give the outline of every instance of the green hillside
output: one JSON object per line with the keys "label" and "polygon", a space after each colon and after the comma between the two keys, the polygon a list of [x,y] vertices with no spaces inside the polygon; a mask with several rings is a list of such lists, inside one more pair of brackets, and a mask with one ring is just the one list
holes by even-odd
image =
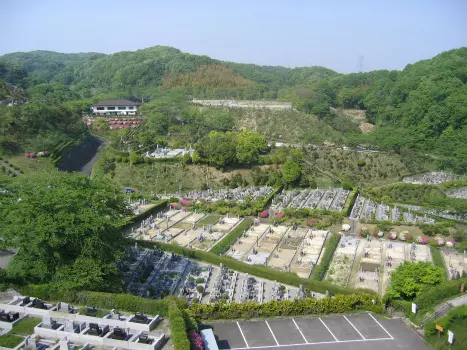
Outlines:
{"label": "green hillside", "polygon": [[[291,68],[225,62],[198,55],[192,55],[170,47],[156,46],[141,50],[120,52],[108,55],[92,53],[66,54],[44,51],[8,54],[0,57],[0,78],[6,82],[27,89],[33,100],[66,102],[81,99],[96,99],[106,97],[124,97],[136,100],[162,100],[183,102],[192,98],[227,99],[275,99],[292,102],[295,109],[319,119],[319,123],[327,124],[331,129],[323,136],[334,135],[336,130],[346,136],[340,139],[349,145],[364,144],[399,153],[408,151],[427,154],[436,162],[436,166],[464,173],[467,167],[467,48],[454,49],[440,54],[433,58],[408,65],[403,71],[375,71],[362,73],[340,74],[323,67],[309,67]],[[330,107],[365,110],[367,120],[376,125],[375,132],[364,134],[340,117],[330,112]],[[295,122],[293,118],[276,118],[272,115],[255,122],[261,126],[269,138],[281,133],[281,128],[288,127],[287,121]],[[293,128],[302,130],[301,135],[292,139],[310,139],[306,136],[318,122],[306,124],[296,124]],[[75,108],[88,104],[93,100],[88,100]],[[297,134],[286,130],[286,134]]]}

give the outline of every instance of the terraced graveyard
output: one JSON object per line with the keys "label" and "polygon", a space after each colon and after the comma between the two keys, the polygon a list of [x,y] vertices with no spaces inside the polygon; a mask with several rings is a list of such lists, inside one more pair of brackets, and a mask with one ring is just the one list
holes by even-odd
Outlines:
{"label": "terraced graveyard", "polygon": [[161,212],[144,220],[139,227],[132,229],[130,233],[131,237],[142,240],[154,240],[163,241],[167,243],[173,243],[182,246],[200,250],[209,250],[220,240],[243,220],[240,218],[227,215],[223,216],[185,211],[183,210],[171,209],[165,212]]}
{"label": "terraced graveyard", "polygon": [[412,210],[403,205],[397,206],[398,205],[393,206],[382,203],[377,203],[365,197],[358,195],[352,208],[350,218],[357,219],[370,219],[390,221],[397,221],[415,224],[420,223],[435,223],[434,219],[426,215],[422,215],[412,212]]}
{"label": "terraced graveyard", "polygon": [[312,189],[296,190],[284,191],[273,199],[272,207],[279,211],[285,208],[299,208],[320,209],[324,209],[336,211],[342,211],[350,194],[350,191],[339,188],[335,188],[331,189]]}
{"label": "terraced graveyard", "polygon": [[226,254],[226,255],[238,260],[251,264],[265,265],[282,271],[293,272],[299,276],[305,278],[309,277],[314,266],[318,261],[321,254],[328,231],[322,231],[300,227],[295,224],[289,227],[282,225],[268,225],[256,220],[254,224],[239,237]]}

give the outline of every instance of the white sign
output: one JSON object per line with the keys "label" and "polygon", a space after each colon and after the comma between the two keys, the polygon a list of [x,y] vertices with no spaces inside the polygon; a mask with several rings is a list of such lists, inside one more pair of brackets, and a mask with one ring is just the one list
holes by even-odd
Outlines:
{"label": "white sign", "polygon": [[414,315],[417,311],[417,304],[413,303],[412,304],[412,313],[414,313]]}
{"label": "white sign", "polygon": [[454,341],[454,333],[450,331],[448,331],[448,343],[452,345]]}

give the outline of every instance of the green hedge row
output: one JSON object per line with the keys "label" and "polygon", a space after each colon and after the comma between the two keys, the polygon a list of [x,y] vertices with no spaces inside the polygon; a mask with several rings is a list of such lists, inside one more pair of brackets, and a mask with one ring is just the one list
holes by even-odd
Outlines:
{"label": "green hedge row", "polygon": [[447,300],[455,297],[462,294],[460,291],[461,285],[463,284],[467,286],[467,278],[462,278],[464,279],[450,280],[446,281],[439,284],[428,289],[424,292],[420,293],[415,299],[414,303],[416,303],[419,310],[427,309],[435,306]]}
{"label": "green hedge row", "polygon": [[300,278],[296,274],[275,270],[262,265],[250,265],[225,256],[221,256],[208,252],[196,250],[172,244],[169,244],[158,241],[152,241],[134,240],[133,242],[138,242],[138,245],[149,248],[157,247],[165,251],[173,252],[191,259],[202,261],[216,265],[224,264],[222,266],[238,271],[262,278],[277,281],[284,284],[298,286],[302,285],[309,290],[321,293],[328,291],[333,294],[346,294],[359,293],[358,291],[349,289],[326,282]]}
{"label": "green hedge row", "polygon": [[439,267],[443,268],[445,277],[446,279],[448,276],[448,275],[445,264],[443,259],[442,254],[439,248],[432,246],[430,246],[430,249],[433,260],[434,265]]}
{"label": "green hedge row", "polygon": [[240,224],[227,235],[209,251],[214,254],[221,255],[225,253],[230,247],[243,233],[246,229],[250,227],[253,221],[251,218],[245,218]]}
{"label": "green hedge row", "polygon": [[52,302],[62,301],[79,305],[95,306],[96,308],[124,310],[130,312],[142,312],[151,315],[159,315],[163,317],[168,315],[168,305],[169,301],[174,303],[183,308],[187,302],[181,299],[169,298],[161,300],[155,300],[144,298],[134,296],[130,294],[118,294],[97,292],[61,290],[51,284],[33,285],[31,284],[26,286],[17,287],[22,294],[35,297]]}
{"label": "green hedge row", "polygon": [[324,248],[324,251],[319,264],[313,268],[312,272],[311,277],[316,280],[322,280],[324,277],[329,267],[334,253],[338,245],[341,236],[335,234],[331,234],[326,241]]}
{"label": "green hedge row", "polygon": [[358,193],[358,187],[354,188],[350,195],[342,212],[346,216],[350,216],[351,211],[357,197]]}
{"label": "green hedge row", "polygon": [[377,312],[382,312],[381,301],[375,294],[369,293],[365,294],[337,295],[332,298],[324,298],[320,300],[309,298],[292,300],[272,301],[263,304],[259,304],[254,302],[236,303],[192,304],[190,310],[194,316],[203,319],[246,319],[262,317],[290,316],[307,315],[315,315],[354,312],[360,310],[369,310]]}
{"label": "green hedge row", "polygon": [[182,312],[175,302],[169,300],[168,312],[168,316],[171,334],[173,345],[175,350],[190,350],[190,342],[187,336],[187,330],[184,317]]}

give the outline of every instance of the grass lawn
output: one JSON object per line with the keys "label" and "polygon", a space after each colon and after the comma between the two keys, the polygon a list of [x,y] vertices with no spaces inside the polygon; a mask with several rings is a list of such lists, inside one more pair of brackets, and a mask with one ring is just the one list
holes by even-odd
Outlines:
{"label": "grass lawn", "polygon": [[24,336],[32,334],[34,331],[34,327],[38,325],[38,324],[43,321],[39,318],[26,317],[18,323],[13,326],[12,333],[20,335],[24,335]]}
{"label": "grass lawn", "polygon": [[17,155],[12,157],[8,158],[8,161],[16,167],[18,167],[26,174],[35,172],[43,170],[56,170],[50,159],[46,157],[40,157],[32,159],[33,158],[27,158],[23,155]]}
{"label": "grass lawn", "polygon": [[217,223],[220,217],[220,215],[213,214],[209,214],[197,222],[197,226],[202,225],[213,225]]}
{"label": "grass lawn", "polygon": [[[438,339],[438,335],[428,335],[424,338],[436,349],[443,350],[462,350],[466,349],[467,339],[467,318],[463,319],[457,319],[449,325],[449,326],[441,336],[439,341]],[[449,330],[455,334],[455,340],[452,346],[446,344],[448,338],[447,333],[448,329]]]}
{"label": "grass lawn", "polygon": [[24,339],[23,337],[18,336],[10,334],[5,334],[7,335],[0,336],[0,347],[11,348],[13,348],[20,344]]}

